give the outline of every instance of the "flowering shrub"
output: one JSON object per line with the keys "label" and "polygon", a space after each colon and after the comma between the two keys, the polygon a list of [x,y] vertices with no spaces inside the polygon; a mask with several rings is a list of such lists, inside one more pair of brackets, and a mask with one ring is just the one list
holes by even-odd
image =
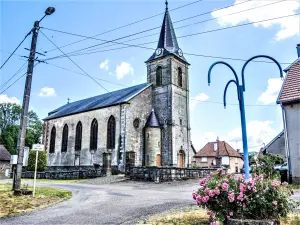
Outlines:
{"label": "flowering shrub", "polygon": [[210,223],[215,225],[217,219],[225,221],[230,218],[241,219],[255,219],[259,220],[266,219],[279,220],[280,217],[286,217],[288,212],[295,208],[297,204],[289,198],[292,193],[284,186],[288,184],[286,183],[281,184],[279,181],[264,180],[262,175],[254,175],[254,177],[248,180],[243,177],[235,178],[234,175],[228,175],[224,170],[219,170],[216,172],[211,174],[206,178],[199,180],[200,187],[197,192],[193,193],[193,198],[197,203],[200,206],[209,210],[208,212]]}

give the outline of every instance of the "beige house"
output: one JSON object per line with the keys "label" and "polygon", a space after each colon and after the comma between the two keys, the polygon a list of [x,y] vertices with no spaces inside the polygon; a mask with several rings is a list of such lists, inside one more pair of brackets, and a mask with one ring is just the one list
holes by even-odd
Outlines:
{"label": "beige house", "polygon": [[291,179],[295,182],[300,182],[300,165],[299,161],[300,157],[300,44],[298,44],[297,49],[298,57],[295,62],[291,64],[288,68],[284,70],[287,74],[284,81],[283,85],[278,98],[277,103],[281,105],[283,114],[283,120],[285,132],[285,145],[289,168],[289,174]]}
{"label": "beige house", "polygon": [[214,142],[209,142],[199,151],[195,154],[194,159],[194,164],[197,166],[207,168],[219,167],[223,166],[228,168],[228,172],[236,173],[240,173],[240,172],[243,167],[244,163],[241,154],[230,146],[227,142],[223,141],[218,141]]}

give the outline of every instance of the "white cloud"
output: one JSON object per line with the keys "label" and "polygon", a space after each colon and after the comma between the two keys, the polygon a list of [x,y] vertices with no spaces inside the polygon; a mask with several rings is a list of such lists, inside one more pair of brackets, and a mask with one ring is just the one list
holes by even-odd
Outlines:
{"label": "white cloud", "polygon": [[0,103],[14,103],[20,105],[20,100],[15,97],[8,97],[8,95],[7,95],[3,94],[5,95],[0,95]]}
{"label": "white cloud", "polygon": [[[247,136],[249,151],[258,151],[263,145],[263,143],[267,144],[279,133],[271,127],[273,121],[258,121],[254,120],[247,123]],[[222,136],[214,132],[206,132],[200,137],[202,138],[192,136],[193,143],[196,147],[198,152],[207,142],[215,141],[219,136],[219,140],[228,142],[233,148],[243,149],[242,142],[242,137],[241,128],[239,127],[228,132],[226,135]]]}
{"label": "white cloud", "polygon": [[109,67],[109,61],[107,58],[106,60],[100,63],[100,69],[102,69],[108,71]]}
{"label": "white cloud", "polygon": [[125,62],[123,62],[119,65],[117,65],[116,69],[115,73],[116,72],[117,79],[119,80],[123,79],[126,75],[130,74],[133,75],[134,73],[134,71],[132,67],[129,63]]}
{"label": "white cloud", "polygon": [[190,110],[193,110],[195,107],[199,102],[200,101],[205,101],[209,99],[209,96],[207,94],[203,93],[199,93],[198,95],[191,99],[190,104]]}
{"label": "white cloud", "polygon": [[268,85],[267,90],[260,95],[258,99],[258,101],[266,105],[269,104],[275,104],[280,90],[282,85],[282,81],[281,78],[273,78],[268,80]]}
{"label": "white cloud", "polygon": [[54,88],[44,87],[45,88],[41,88],[39,95],[39,96],[44,97],[49,97],[56,96],[55,90]]}
{"label": "white cloud", "polygon": [[[258,21],[295,14],[300,7],[300,2],[296,0],[291,0],[289,1],[285,1],[278,3],[255,9],[243,12],[228,16],[225,16],[218,19],[218,23],[222,26],[232,25],[236,25],[245,22],[253,22]],[[253,24],[256,27],[261,26],[265,28],[269,28],[276,25],[279,25],[279,30],[276,34],[276,40],[280,40],[291,37],[295,35],[299,35],[299,17],[295,16],[280,19],[267,21]],[[251,1],[244,4],[238,4],[245,0],[236,0],[235,3],[236,6],[232,7],[222,10],[212,12],[212,16],[215,18],[228,14],[248,9],[262,6],[267,5],[271,1],[265,1],[261,0],[257,1]]]}

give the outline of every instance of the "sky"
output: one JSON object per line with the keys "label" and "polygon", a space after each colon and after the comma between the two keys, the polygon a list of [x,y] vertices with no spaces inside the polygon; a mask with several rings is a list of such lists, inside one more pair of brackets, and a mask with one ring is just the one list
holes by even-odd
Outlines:
{"label": "sky", "polygon": [[[126,87],[146,82],[146,66],[144,62],[152,55],[156,47],[165,8],[164,0],[142,1],[113,0],[109,1],[21,1],[0,1],[0,22],[1,26],[0,45],[1,65],[31,29],[35,20],[39,20],[48,6],[56,7],[56,11],[42,21],[36,50],[46,56],[36,55],[49,64],[41,63],[34,68],[30,102],[30,108],[36,112],[41,119],[46,117],[48,112],[67,103],[69,97],[71,102]],[[240,77],[244,61],[255,55],[268,55],[275,58],[284,69],[297,58],[296,45],[300,43],[300,16],[293,16],[231,28],[233,26],[300,13],[300,1],[253,0],[241,1],[218,0],[186,1],[169,0],[169,10],[179,45],[187,61],[191,64],[189,68],[191,135],[191,140],[198,151],[209,141],[225,140],[235,148],[242,148],[239,110],[236,90],[235,86],[229,86],[227,94],[228,105],[225,110],[222,104],[225,85],[234,76],[224,65],[217,65],[212,71],[212,83],[208,87],[207,76],[209,67],[216,61],[224,61],[230,64]],[[245,97],[247,130],[249,151],[257,151],[275,137],[283,128],[281,107],[275,103],[282,84],[278,67],[274,63],[250,62],[245,71]],[[24,56],[28,56],[29,52],[23,48],[30,48],[31,37],[30,35],[12,57],[0,71],[0,103],[7,102],[22,103],[25,82],[26,62]],[[131,47],[104,41],[115,40],[133,45],[141,45],[148,48]],[[47,37],[74,61],[79,67],[75,65],[66,57],[51,58],[64,55],[45,37]],[[79,36],[94,36],[99,40],[85,39]],[[54,31],[47,29],[53,29],[79,35],[76,36]],[[78,54],[70,53],[87,47]],[[240,60],[221,59],[225,58],[244,59]],[[265,58],[259,60],[271,62]],[[94,45],[98,46],[86,48]]]}

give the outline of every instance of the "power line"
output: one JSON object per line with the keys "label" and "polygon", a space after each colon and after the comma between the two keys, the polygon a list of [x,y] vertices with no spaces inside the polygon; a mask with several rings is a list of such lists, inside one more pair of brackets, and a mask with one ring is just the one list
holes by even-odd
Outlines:
{"label": "power line", "polygon": [[[143,19],[123,25],[113,29],[97,34],[92,36],[92,37],[96,37],[113,31],[126,27],[133,25],[146,20],[159,16],[164,14],[164,12],[162,12],[149,17],[147,17]],[[204,0],[198,0],[193,2],[192,2],[181,6],[170,10],[168,11],[174,11],[188,6],[202,1]],[[88,39],[89,38],[87,38],[77,41],[61,46],[59,47],[62,48],[78,43]],[[50,52],[56,50],[56,49],[57,48],[46,51],[46,52]]]}
{"label": "power line", "polygon": [[[75,71],[59,66],[52,63],[46,62],[45,63],[47,64],[61,69],[74,73],[85,76],[87,76],[86,74]],[[113,82],[103,79],[95,77],[92,78],[94,78],[102,81],[105,82],[121,86],[125,87],[129,87],[128,86],[121,84]]]}
{"label": "power line", "polygon": [[50,42],[62,53],[76,66],[89,77],[96,83],[100,86],[105,90],[108,92],[109,92],[105,87],[98,82],[86,72],[76,63],[67,55],[50,39],[41,31],[40,31],[43,36]]}
{"label": "power line", "polygon": [[[161,27],[159,26],[157,27],[151,28],[146,30],[135,33],[122,37],[115,39],[110,41],[92,37],[89,37],[68,32],[60,31],[54,29],[44,28],[45,29],[51,30],[53,31],[62,33],[81,37],[85,37],[87,39],[91,39],[103,41],[105,43],[101,43],[87,47],[77,50],[68,53],[69,55],[73,53],[79,52],[85,50],[109,43],[110,42],[115,43],[113,44],[108,46],[112,46],[116,44],[126,45],[125,42],[116,42],[114,41],[126,38],[150,31]],[[207,22],[221,18],[225,16],[228,16],[233,15],[252,10],[264,7],[286,1],[287,0],[280,0],[282,1],[273,2],[260,6],[254,7],[240,11],[227,14],[222,16],[216,17],[198,22],[185,25],[180,27],[174,28],[175,29],[180,29],[194,25],[195,25]],[[215,10],[200,14],[190,17],[177,21],[178,22],[179,22],[193,18],[220,10],[231,7],[248,2],[253,0],[249,0],[237,4],[228,6]],[[159,34],[160,33],[154,33],[154,34],[143,36],[147,37]],[[155,43],[156,43],[156,41],[152,41],[154,42],[150,42],[141,44],[140,45]],[[130,47],[139,47],[137,46],[131,45]],[[140,38],[135,38],[137,39],[133,39],[131,40],[142,39]]]}
{"label": "power line", "polygon": [[[193,36],[203,34],[215,32],[222,30],[230,29],[243,26],[250,25],[257,23],[259,23],[273,20],[278,19],[299,15],[300,13],[296,13],[298,14],[295,14],[284,16],[267,19],[253,22],[246,23],[238,25],[222,28],[215,29],[213,30],[207,31],[191,34],[186,35],[178,37],[176,38],[181,38]],[[148,44],[153,42],[147,42],[149,43],[138,44],[132,45],[125,47],[118,48],[105,50],[103,51],[99,51],[87,53],[85,53],[74,55],[70,55],[72,56],[83,55],[101,52],[108,51],[125,48],[130,47],[136,47],[148,49],[155,50],[154,48],[150,48],[142,46],[143,45]],[[184,53],[187,55],[199,56],[204,57],[216,58],[220,58],[234,60],[243,61],[247,61],[243,59],[238,59],[222,57],[208,56],[191,53]],[[48,60],[58,58],[63,56],[58,56],[51,58],[45,60]],[[257,62],[265,62],[270,63],[272,62],[262,61],[254,61]],[[291,64],[289,63],[281,63],[284,64]],[[82,36],[84,35],[79,35]],[[126,45],[128,44],[123,44]]]}
{"label": "power line", "polygon": [[[190,100],[202,102],[200,103],[210,103],[219,104],[223,105],[225,103],[215,101],[204,101],[197,99],[194,98],[190,98]],[[244,106],[257,107],[255,106],[259,107],[272,106],[278,106],[275,104],[268,105],[256,104],[249,104]],[[238,105],[240,104],[234,103],[226,103],[228,105]]]}
{"label": "power line", "polygon": [[4,68],[3,67],[8,61],[17,50],[26,39],[31,33],[31,31],[28,33],[27,33],[23,40],[22,40],[10,55],[1,66],[0,69]]}
{"label": "power line", "polygon": [[24,69],[27,62],[26,62],[11,76],[0,88],[0,90],[4,88],[7,84],[11,80],[16,76]]}
{"label": "power line", "polygon": [[[66,34],[74,35],[80,37],[84,37],[86,38],[82,40],[90,39],[99,40],[105,42],[86,47],[69,53],[68,54],[77,52],[85,50],[92,48],[109,43],[122,44],[124,44],[124,41],[123,43],[115,42],[115,41],[123,39],[140,34],[151,31],[156,29],[161,28],[161,26],[157,26],[157,27],[150,28],[142,31],[131,34],[112,40],[105,40],[97,38],[95,38],[95,36],[90,37],[79,35],[73,34],[68,32],[60,31],[53,29],[42,27],[42,28]],[[175,23],[190,19],[204,15],[209,14],[213,12],[217,11],[231,7],[248,2],[253,0],[248,0],[234,5],[233,4],[225,7],[203,13],[187,18],[174,22]],[[195,24],[189,24],[191,25],[187,25],[174,29],[178,29],[193,25]],[[197,23],[206,22],[210,20],[204,20],[206,21],[201,21]],[[149,36],[152,36],[160,33],[156,33]],[[259,8],[264,6],[260,6],[259,7],[255,7],[255,8]],[[213,18],[212,20],[216,19],[217,18]],[[156,42],[155,40],[154,42],[150,42],[152,43]],[[231,14],[235,14],[237,13],[233,13]],[[275,3],[270,3],[273,4]]]}

